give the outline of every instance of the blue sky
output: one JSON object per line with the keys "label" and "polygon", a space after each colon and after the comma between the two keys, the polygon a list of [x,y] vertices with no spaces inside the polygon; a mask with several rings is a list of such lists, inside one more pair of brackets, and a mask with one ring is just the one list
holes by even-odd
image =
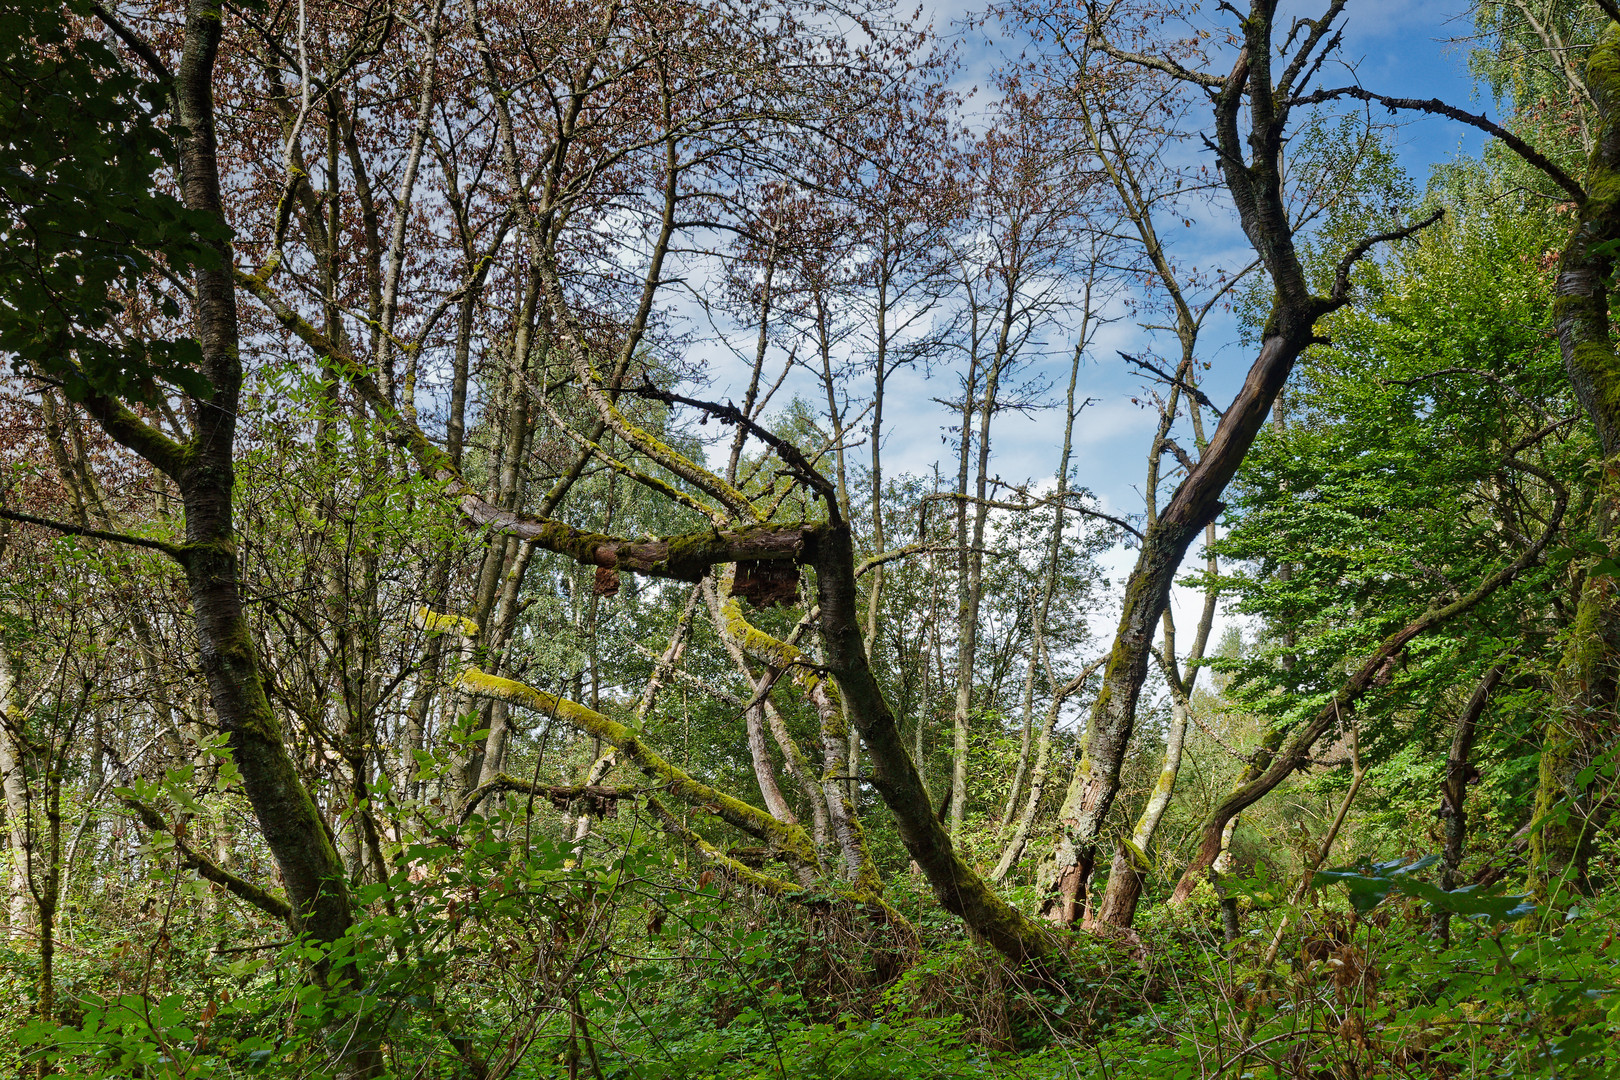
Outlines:
{"label": "blue sky", "polygon": [[[1458,5],[1352,0],[1341,22],[1346,35],[1340,55],[1357,69],[1325,72],[1324,85],[1342,85],[1355,81],[1393,96],[1437,98],[1474,110],[1495,112],[1489,103],[1477,101],[1467,67],[1467,44],[1449,44],[1447,40],[1468,35],[1473,25]],[[1138,490],[1155,415],[1130,401],[1141,394],[1143,382],[1114,351],[1141,352],[1151,335],[1127,321],[1108,328],[1082,375],[1083,393],[1098,400],[1077,425],[1077,468],[1082,480],[1112,507],[1139,512],[1142,499]],[[1444,119],[1416,116],[1393,136],[1401,164],[1422,186],[1434,165],[1481,150],[1481,135]],[[1009,415],[995,440],[995,457],[1002,474],[1009,478],[1041,475],[1051,470],[1060,433],[1061,415],[1050,412],[1027,419]],[[1190,230],[1173,230],[1179,256],[1197,265],[1239,265],[1252,256],[1234,221],[1217,202]],[[1251,360],[1232,321],[1214,321],[1203,336],[1202,358],[1214,365],[1206,377],[1210,396],[1223,405],[1240,384]],[[890,456],[916,471],[924,471],[933,461],[928,439],[904,440],[911,453]],[[919,406],[904,422],[936,433],[946,417]],[[981,49],[975,58],[982,71],[996,60],[994,49]],[[935,17],[956,19],[956,9],[944,8]],[[928,393],[911,396],[920,406]],[[1300,13],[1313,9],[1295,4]]]}
{"label": "blue sky", "polygon": [[[1468,72],[1468,37],[1473,27],[1465,6],[1449,3],[1405,3],[1394,0],[1352,0],[1340,21],[1344,34],[1340,67],[1324,70],[1320,85],[1359,84],[1391,95],[1441,100],[1496,116],[1494,103],[1479,100]],[[1150,345],[1150,336],[1127,318],[1105,329],[1081,374],[1081,395],[1096,400],[1077,423],[1075,465],[1078,478],[1111,510],[1138,515],[1142,508],[1141,485],[1155,414],[1131,401],[1142,396],[1143,380],[1118,358],[1116,351],[1141,352]],[[947,369],[931,381],[916,374],[902,375],[890,391],[884,448],[886,471],[930,474],[938,461],[944,473],[954,473],[952,449],[942,438],[951,416],[931,399],[956,394],[955,374]],[[1060,408],[1025,416],[1003,414],[993,435],[993,473],[1012,481],[1049,478],[1055,466],[1062,433]],[[1400,162],[1422,188],[1432,167],[1462,154],[1477,155],[1483,142],[1479,134],[1447,120],[1411,117],[1393,136]],[[1193,229],[1175,229],[1175,242],[1181,259],[1202,266],[1240,266],[1253,256],[1231,217],[1218,202],[1199,215]],[[1238,342],[1235,324],[1228,318],[1209,324],[1201,341],[1201,358],[1213,364],[1204,385],[1217,404],[1229,400],[1250,364],[1249,352]],[[979,32],[964,36],[965,83],[979,86],[975,100],[985,101],[989,74],[1003,49]],[[1055,397],[1066,381],[1068,346],[1055,339],[1046,368]],[[741,367],[722,361],[713,373],[720,394],[740,394]],[[936,27],[956,26],[977,5],[947,4],[933,10]],[[1117,585],[1134,562],[1135,552],[1118,549],[1105,562]],[[1190,627],[1199,598],[1177,589],[1178,624]],[[794,392],[817,401],[815,384],[806,376],[786,386],[779,402]],[[1282,21],[1319,11],[1319,5],[1286,4]],[[1112,614],[1100,610],[1093,627],[1104,640],[1112,633]],[[1227,19],[1207,3],[1205,19]]]}

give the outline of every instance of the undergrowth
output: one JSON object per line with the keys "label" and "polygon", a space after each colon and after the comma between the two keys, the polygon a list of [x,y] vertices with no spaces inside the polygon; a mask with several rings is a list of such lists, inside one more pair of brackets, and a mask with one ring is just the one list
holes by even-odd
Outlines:
{"label": "undergrowth", "polygon": [[[1537,913],[1509,894],[1434,890],[1418,865],[1385,864],[1332,873],[1299,907],[1275,903],[1258,887],[1245,899],[1245,934],[1226,943],[1210,896],[1178,909],[1148,907],[1134,936],[1066,935],[1064,968],[1039,982],[973,941],[910,879],[894,884],[891,899],[910,925],[904,934],[885,913],[830,896],[806,904],[765,901],[637,842],[631,827],[608,858],[580,863],[569,846],[529,839],[502,819],[442,826],[402,852],[394,892],[410,904],[362,923],[349,943],[366,981],[321,988],[309,976],[320,956],[305,943],[268,941],[221,905],[156,904],[156,923],[131,922],[96,941],[81,933],[64,952],[55,1021],[30,1019],[35,968],[25,942],[0,951],[4,1020],[16,1036],[7,1072],[105,1078],[324,1077],[355,1040],[372,1040],[387,1076],[404,1079],[749,1080],[997,1077],[1180,1080],[1197,1078],[1602,1077],[1620,1070],[1613,1047],[1620,1032],[1620,912],[1610,900],[1581,901],[1555,913]],[[1450,943],[1442,944],[1428,929],[1435,906],[1452,910]],[[160,883],[176,899],[196,885],[179,873]]]}

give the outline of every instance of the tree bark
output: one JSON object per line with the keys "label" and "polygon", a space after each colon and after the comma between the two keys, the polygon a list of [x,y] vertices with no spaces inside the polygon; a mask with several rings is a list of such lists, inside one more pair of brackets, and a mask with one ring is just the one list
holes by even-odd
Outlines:
{"label": "tree bark", "polygon": [[[339,941],[353,924],[344,868],[330,834],[284,745],[280,722],[270,706],[242,601],[232,507],[235,481],[233,447],[242,380],[232,250],[226,239],[210,240],[216,263],[194,270],[193,330],[210,393],[191,402],[195,423],[190,439],[182,446],[144,422],[122,402],[92,391],[84,404],[107,434],[166,474],[180,490],[187,535],[177,554],[185,573],[204,674],[221,728],[226,733],[250,803],[286,886],[296,929],[322,945]],[[220,8],[206,0],[191,0],[185,11],[182,51],[173,81],[171,102],[177,124],[180,192],[186,207],[224,223],[217,158],[213,82],[222,29]],[[371,1073],[378,1065],[377,1048],[363,1023],[358,1037],[350,1040],[344,1067],[355,1075]],[[323,962],[316,966],[320,978],[337,975]]]}
{"label": "tree bark", "polygon": [[10,935],[15,938],[30,934],[34,925],[34,911],[29,894],[29,864],[32,857],[30,804],[24,760],[19,741],[24,715],[18,695],[16,670],[5,644],[0,641],[0,786],[3,786],[7,840],[6,893],[7,924]]}
{"label": "tree bark", "polygon": [[1047,906],[1048,916],[1066,923],[1076,918],[1095,863],[1096,846],[1119,786],[1121,768],[1134,728],[1136,707],[1145,677],[1153,632],[1168,602],[1169,592],[1187,549],[1222,510],[1221,496],[1248,451],[1300,354],[1315,340],[1316,321],[1349,302],[1349,269],[1378,242],[1405,237],[1429,222],[1358,242],[1339,261],[1329,295],[1312,292],[1294,245],[1290,214],[1282,193],[1282,159],[1292,82],[1308,69],[1313,50],[1334,48],[1330,24],[1338,9],[1310,26],[1280,82],[1273,79],[1275,3],[1270,0],[1252,0],[1249,15],[1241,21],[1243,45],[1228,76],[1198,78],[1213,94],[1218,165],[1244,231],[1272,283],[1273,301],[1257,353],[1243,386],[1221,418],[1212,439],[1143,538],[1138,560],[1128,579],[1120,617],[1099,696],[1093,708],[1083,753],[1060,811],[1060,836],[1048,875],[1055,885]]}
{"label": "tree bark", "polygon": [[[1209,637],[1218,600],[1218,589],[1212,579],[1206,589],[1204,606],[1187,661],[1191,671],[1183,678],[1175,658],[1174,626],[1168,609],[1165,614],[1163,651],[1160,660],[1171,697],[1172,719],[1160,774],[1127,844],[1121,842],[1114,854],[1108,884],[1096,917],[1101,922],[1124,928],[1132,924],[1150,866],[1151,851],[1157,829],[1169,805],[1179,773],[1192,704],[1191,695]],[[1207,556],[1206,571],[1213,578],[1219,569],[1213,551]],[[1206,545],[1212,548],[1216,537],[1213,523],[1206,532]]]}
{"label": "tree bark", "polygon": [[[1561,256],[1553,312],[1563,363],[1577,397],[1596,430],[1603,460],[1597,464],[1599,491],[1593,510],[1597,534],[1612,546],[1620,517],[1620,357],[1611,333],[1609,284],[1615,263],[1613,248],[1620,239],[1620,25],[1610,23],[1589,55],[1585,77],[1596,107],[1596,134],[1576,226]],[[1588,892],[1587,864],[1594,846],[1597,807],[1591,805],[1590,783],[1581,784],[1581,772],[1612,735],[1616,721],[1615,697],[1620,690],[1620,599],[1613,577],[1589,575],[1584,582],[1559,675],[1561,707],[1550,711],[1544,730],[1535,806],[1539,828],[1531,835],[1529,887],[1536,900],[1550,904],[1561,891]]]}
{"label": "tree bark", "polygon": [[[1467,837],[1466,798],[1468,784],[1475,771],[1470,759],[1477,724],[1506,671],[1505,664],[1499,663],[1488,670],[1476,686],[1456,720],[1443,783],[1441,813],[1444,823],[1445,838],[1438,885],[1448,891],[1460,884],[1459,873]],[[1444,942],[1449,942],[1450,912],[1436,908],[1431,915],[1431,932]]]}
{"label": "tree bark", "polygon": [[941,905],[964,920],[968,928],[1016,963],[1042,964],[1055,958],[1057,945],[1045,930],[1000,898],[956,852],[951,838],[937,817],[912,760],[906,751],[896,719],[872,673],[859,630],[853,544],[847,525],[837,523],[827,526],[816,549],[817,589],[821,635],[825,645],[827,666],[839,686],[851,721],[859,730],[872,766],[872,784],[891,811],[901,840],[930,883]]}

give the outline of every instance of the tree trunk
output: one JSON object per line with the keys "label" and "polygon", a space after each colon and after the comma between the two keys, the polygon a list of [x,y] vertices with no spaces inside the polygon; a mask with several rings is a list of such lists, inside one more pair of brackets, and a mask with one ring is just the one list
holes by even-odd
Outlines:
{"label": "tree trunk", "polygon": [[960,825],[966,800],[968,743],[977,637],[977,614],[973,596],[972,556],[970,539],[968,489],[971,454],[973,412],[979,367],[976,349],[970,358],[962,405],[955,508],[957,559],[956,667],[955,694],[952,715],[952,740],[951,773],[947,796],[948,833],[954,841],[959,841]]}
{"label": "tree trunk", "polygon": [[[1031,648],[1024,689],[1024,720],[1019,757],[1000,822],[1003,827],[1011,822],[1029,763],[1033,731],[1034,687],[1039,661],[1046,656],[1045,632],[1055,591],[1058,564],[1061,556],[1068,490],[1068,473],[1072,452],[1074,424],[1079,414],[1076,403],[1079,368],[1092,332],[1093,322],[1090,308],[1093,280],[1089,276],[1086,282],[1079,339],[1073,353],[1065,407],[1065,428],[1058,466],[1055,471],[1055,486],[1053,531],[1034,615]],[[1041,736],[1048,752],[1055,714],[1049,714],[1049,722],[1044,726]],[[1006,872],[998,865],[999,873],[992,876],[998,883]]]}
{"label": "tree trunk", "polygon": [[[1095,863],[1095,847],[1119,786],[1120,771],[1134,728],[1136,706],[1146,673],[1151,637],[1166,606],[1174,577],[1189,546],[1222,509],[1220,497],[1241,463],[1302,351],[1314,340],[1317,320],[1348,303],[1350,268],[1376,243],[1406,236],[1422,225],[1363,240],[1344,253],[1327,296],[1313,293],[1295,247],[1289,207],[1283,197],[1283,149],[1290,117],[1289,84],[1306,68],[1304,58],[1289,66],[1280,85],[1273,79],[1275,6],[1256,2],[1240,26],[1244,43],[1219,89],[1211,87],[1218,165],[1245,234],[1271,281],[1273,297],[1259,348],[1244,384],[1219,421],[1213,437],[1142,540],[1138,562],[1130,575],[1101,691],[1092,712],[1084,751],[1060,812],[1061,834],[1050,869],[1056,892],[1047,909],[1058,920],[1072,920]],[[1301,58],[1318,46],[1331,50],[1333,12],[1312,25]]]}
{"label": "tree trunk", "polygon": [[1186,551],[1221,511],[1220,496],[1249,448],[1297,358],[1309,340],[1310,321],[1297,315],[1276,321],[1288,330],[1267,337],[1241,391],[1226,411],[1208,448],[1144,537],[1136,565],[1128,579],[1122,611],[1099,696],[1092,710],[1084,751],[1059,814],[1063,832],[1054,858],[1057,896],[1051,912],[1061,922],[1071,922],[1079,915],[1079,900],[1094,866],[1096,844],[1119,785],[1120,772],[1134,726],[1136,707],[1146,673],[1153,633],[1167,606],[1170,589]]}
{"label": "tree trunk", "polygon": [[[1167,735],[1165,754],[1159,777],[1127,844],[1121,843],[1115,850],[1107,887],[1096,919],[1117,927],[1131,927],[1150,866],[1151,852],[1157,829],[1172,797],[1179,772],[1191,709],[1191,694],[1208,641],[1218,600],[1218,590],[1213,581],[1208,585],[1194,643],[1187,659],[1190,670],[1185,679],[1180,675],[1175,655],[1174,627],[1169,610],[1165,613],[1163,654],[1159,657],[1171,695],[1172,722]],[[1213,578],[1219,569],[1213,552],[1207,556],[1206,570]],[[1206,533],[1206,546],[1213,547],[1216,531],[1212,523]]]}
{"label": "tree trunk", "polygon": [[0,642],[0,781],[4,794],[7,845],[6,894],[7,927],[12,938],[30,935],[34,927],[34,908],[29,895],[31,840],[30,803],[21,738],[24,715],[16,682],[17,674],[4,642]]}
{"label": "tree trunk", "polygon": [[[1615,263],[1614,246],[1620,239],[1620,26],[1610,21],[1589,57],[1585,76],[1597,111],[1596,138],[1575,229],[1561,256],[1553,314],[1565,368],[1577,397],[1595,427],[1602,455],[1598,498],[1593,510],[1598,535],[1612,546],[1620,513],[1620,361],[1611,332],[1609,283]],[[1529,887],[1537,900],[1550,905],[1562,891],[1588,892],[1587,863],[1592,851],[1598,808],[1590,803],[1591,782],[1581,783],[1583,771],[1614,730],[1616,693],[1620,685],[1620,600],[1613,577],[1587,576],[1560,671],[1562,707],[1549,712],[1544,733],[1535,806],[1536,831],[1531,835]]]}
{"label": "tree trunk", "polygon": [[964,920],[969,929],[1016,963],[1046,964],[1056,955],[1056,944],[1047,932],[995,894],[955,851],[951,838],[937,818],[916,769],[903,744],[898,724],[871,671],[859,629],[852,539],[847,526],[836,522],[820,532],[814,554],[821,635],[826,647],[826,665],[841,690],[849,719],[859,730],[872,765],[872,784],[891,810],[901,840],[930,883],[941,905]]}
{"label": "tree trunk", "polygon": [[1047,787],[1054,729],[1063,703],[1070,696],[1079,691],[1102,664],[1100,659],[1089,664],[1071,681],[1055,691],[1049,704],[1043,725],[1037,740],[1035,757],[1024,807],[1014,832],[991,876],[991,881],[999,886],[1022,856]]}
{"label": "tree trunk", "polygon": [[[203,671],[221,728],[226,733],[250,803],[286,885],[296,929],[322,944],[338,942],[352,926],[350,896],[333,840],[284,745],[279,721],[269,704],[242,601],[232,509],[234,485],[234,440],[242,380],[232,250],[227,240],[211,240],[217,264],[194,270],[194,333],[210,395],[193,401],[194,431],[183,447],[151,427],[120,402],[91,391],[84,404],[110,436],[167,474],[180,490],[187,536],[179,554],[185,572]],[[204,0],[191,0],[186,9],[183,43],[172,98],[178,134],[180,194],[187,207],[223,223],[212,83],[222,30],[220,8]],[[363,1023],[359,1035],[349,1041],[345,1067],[366,1074],[378,1067],[377,1048]],[[322,980],[331,973],[325,963],[316,966]]]}
{"label": "tree trunk", "polygon": [[[1438,887],[1450,891],[1460,884],[1459,872],[1467,836],[1466,797],[1468,784],[1475,771],[1470,759],[1476,726],[1506,671],[1505,665],[1500,662],[1487,671],[1458,715],[1448,756],[1446,774],[1442,787],[1442,816],[1445,828],[1445,838]],[[1444,942],[1449,942],[1449,912],[1436,908],[1431,915],[1431,932]]]}

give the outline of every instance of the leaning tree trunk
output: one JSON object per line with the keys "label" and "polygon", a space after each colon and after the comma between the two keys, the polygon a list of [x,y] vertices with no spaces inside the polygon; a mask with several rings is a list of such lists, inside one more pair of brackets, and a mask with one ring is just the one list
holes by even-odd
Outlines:
{"label": "leaning tree trunk", "polygon": [[[1167,608],[1164,617],[1163,653],[1159,658],[1171,697],[1172,720],[1160,773],[1127,844],[1123,840],[1116,848],[1104,897],[1094,919],[1116,927],[1131,927],[1151,863],[1150,853],[1157,830],[1171,800],[1179,773],[1191,709],[1191,698],[1214,621],[1219,592],[1216,580],[1219,568],[1214,551],[1215,527],[1212,522],[1205,531],[1207,581],[1204,601],[1187,661],[1189,671],[1183,679],[1175,653],[1174,623]],[[1193,370],[1193,350],[1196,339],[1196,324],[1183,320],[1184,357],[1179,369],[1182,378],[1189,378]],[[1198,401],[1188,401],[1197,441],[1202,445],[1204,431]],[[1156,464],[1160,448],[1156,445],[1153,459]],[[1150,503],[1154,497],[1151,483],[1148,488]]]}
{"label": "leaning tree trunk", "polygon": [[[1151,864],[1151,852],[1157,829],[1169,805],[1179,773],[1191,711],[1190,693],[1199,668],[1193,667],[1185,680],[1179,675],[1174,658],[1174,638],[1167,611],[1163,664],[1171,695],[1172,720],[1167,736],[1163,762],[1153,789],[1127,843],[1121,842],[1114,855],[1107,887],[1095,917],[1099,923],[1125,928],[1132,925]],[[1210,585],[1195,644],[1188,658],[1189,664],[1196,664],[1201,658],[1212,622],[1216,599],[1215,588]]]}
{"label": "leaning tree trunk", "polygon": [[[279,720],[270,707],[242,600],[232,508],[235,479],[233,453],[242,379],[232,249],[225,239],[213,239],[214,264],[194,270],[194,337],[209,392],[190,403],[196,420],[190,439],[182,445],[147,424],[121,401],[91,390],[83,403],[107,434],[167,475],[181,493],[186,540],[174,553],[185,573],[202,668],[221,728],[226,734],[247,795],[288,893],[295,929],[321,944],[337,943],[352,927],[350,897],[333,839],[284,744]],[[178,132],[179,191],[186,207],[223,223],[212,83],[222,30],[220,7],[205,0],[190,0],[185,13],[183,43],[170,97]],[[363,1024],[361,1035],[349,1041],[345,1065],[353,1074],[373,1071],[379,1059]],[[331,974],[324,963],[316,965],[321,978]]]}
{"label": "leaning tree trunk", "polygon": [[853,545],[848,526],[837,521],[821,529],[814,545],[819,621],[827,668],[838,685],[851,722],[859,731],[871,762],[871,782],[890,810],[900,839],[928,880],[942,907],[963,919],[970,930],[1014,962],[1044,965],[1053,960],[1058,946],[1042,928],[999,897],[959,855],[937,815],[902,739],[899,725],[870,668],[858,621]]}
{"label": "leaning tree trunk", "polygon": [[1222,417],[1211,441],[1143,538],[1137,563],[1128,579],[1121,613],[1101,690],[1092,712],[1085,748],[1059,815],[1061,835],[1045,877],[1055,882],[1047,913],[1060,921],[1073,921],[1093,869],[1098,839],[1117,792],[1156,626],[1168,603],[1171,584],[1189,547],[1222,510],[1221,496],[1245,456],[1299,356],[1314,340],[1317,321],[1349,302],[1349,271],[1376,243],[1405,237],[1434,220],[1359,241],[1339,260],[1328,295],[1313,294],[1294,245],[1291,218],[1282,192],[1282,158],[1294,82],[1316,67],[1309,62],[1314,51],[1330,52],[1337,44],[1330,28],[1335,9],[1299,36],[1303,42],[1279,80],[1273,77],[1275,3],[1253,0],[1242,24],[1244,43],[1229,74],[1217,84],[1205,79],[1214,101],[1214,138],[1220,170],[1245,232],[1273,286],[1272,308],[1263,330],[1260,348],[1243,386]]}
{"label": "leaning tree trunk", "polygon": [[1137,564],[1128,578],[1123,606],[1100,692],[1092,711],[1084,751],[1059,813],[1062,832],[1054,859],[1057,896],[1052,912],[1060,922],[1072,922],[1078,915],[1083,890],[1092,873],[1097,842],[1119,786],[1121,768],[1134,727],[1136,706],[1146,674],[1154,631],[1168,604],[1170,589],[1189,546],[1222,510],[1221,495],[1247,451],[1295,361],[1310,340],[1311,311],[1286,311],[1280,302],[1273,323],[1283,331],[1267,337],[1239,395],[1225,413],[1208,448],[1143,539]]}

